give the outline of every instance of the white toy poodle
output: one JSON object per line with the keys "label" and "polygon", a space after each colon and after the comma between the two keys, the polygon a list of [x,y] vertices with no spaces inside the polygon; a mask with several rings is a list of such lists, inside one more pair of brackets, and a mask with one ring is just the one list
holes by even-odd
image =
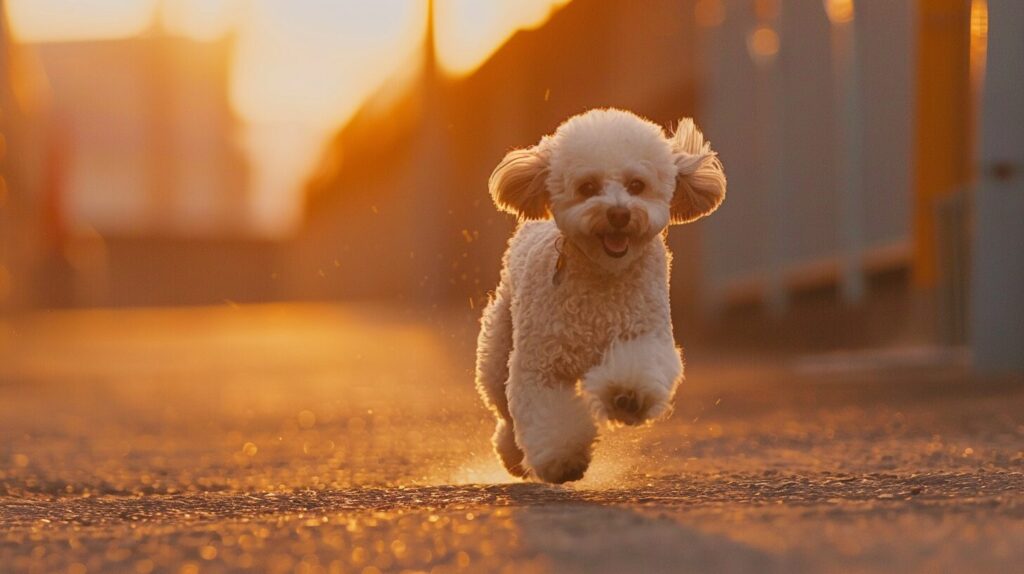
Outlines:
{"label": "white toy poodle", "polygon": [[596,109],[570,118],[535,146],[509,152],[490,176],[489,190],[498,207],[522,218],[504,257],[499,286],[483,314],[477,352],[476,385],[486,404],[498,416],[493,444],[506,469],[514,475],[555,483],[580,480],[589,465],[597,431],[595,419],[615,425],[636,425],[667,414],[684,368],[672,335],[668,284],[670,258],[663,236],[668,225],[691,222],[714,211],[724,199],[727,184],[722,165],[691,119],[683,119],[670,137],[659,126],[632,113],[614,109]]}

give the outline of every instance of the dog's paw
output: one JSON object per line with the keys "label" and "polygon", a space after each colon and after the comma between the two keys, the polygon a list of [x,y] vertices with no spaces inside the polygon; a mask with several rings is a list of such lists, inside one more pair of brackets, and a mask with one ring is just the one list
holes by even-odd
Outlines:
{"label": "dog's paw", "polygon": [[604,414],[609,421],[614,424],[622,424],[632,426],[641,424],[656,418],[668,410],[667,402],[665,397],[657,396],[647,391],[620,385],[610,385],[605,390],[601,399]]}
{"label": "dog's paw", "polygon": [[599,362],[582,377],[580,388],[596,418],[614,427],[622,425],[638,425],[661,417],[671,411],[671,404],[677,385],[682,380],[683,366],[680,352],[674,345],[670,333],[651,333],[630,339],[614,341]]}
{"label": "dog's paw", "polygon": [[591,458],[589,452],[582,452],[575,455],[552,459],[536,465],[531,469],[534,477],[544,482],[558,484],[581,480],[589,466]]}

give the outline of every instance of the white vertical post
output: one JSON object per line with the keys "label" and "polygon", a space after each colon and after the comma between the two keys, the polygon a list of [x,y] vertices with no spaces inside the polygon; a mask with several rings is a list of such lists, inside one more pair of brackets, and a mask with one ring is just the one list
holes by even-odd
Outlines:
{"label": "white vertical post", "polygon": [[[703,93],[702,101],[707,102],[702,111],[703,132],[713,134],[721,129],[721,106],[716,105],[721,80],[719,76],[723,67],[727,62],[722,45],[726,35],[722,28],[726,18],[726,8],[722,0],[698,0],[694,6],[695,20],[699,28],[698,33],[697,53],[699,57],[698,84]],[[722,274],[718,269],[721,265],[719,258],[709,256],[706,246],[711,244],[716,231],[713,226],[705,226],[703,230],[700,267],[702,271],[699,295],[699,302],[705,315],[710,316],[717,315],[724,308],[724,301],[721,294]]]}
{"label": "white vertical post", "polygon": [[836,187],[839,198],[839,213],[841,260],[841,292],[843,300],[848,303],[860,303],[865,296],[865,280],[862,267],[864,206],[863,193],[862,115],[861,111],[859,63],[855,27],[855,10],[853,0],[825,0],[825,9],[831,23],[831,46],[833,77],[833,92],[836,98],[836,111],[839,118],[836,145]]}
{"label": "white vertical post", "polygon": [[975,367],[982,372],[1009,371],[1024,372],[1024,40],[1024,3],[1019,0],[988,0],[988,44],[980,140],[980,164],[975,206],[971,334]]}
{"label": "white vertical post", "polygon": [[788,295],[783,280],[783,271],[787,264],[786,231],[780,227],[789,208],[785,178],[784,146],[778,143],[786,141],[783,101],[784,85],[779,63],[781,16],[781,2],[758,16],[758,23],[748,36],[748,48],[757,70],[756,87],[757,151],[760,176],[764,182],[768,199],[769,213],[767,233],[769,237],[764,238],[765,258],[764,271],[767,286],[766,299],[767,309],[774,314],[782,314],[789,307]]}

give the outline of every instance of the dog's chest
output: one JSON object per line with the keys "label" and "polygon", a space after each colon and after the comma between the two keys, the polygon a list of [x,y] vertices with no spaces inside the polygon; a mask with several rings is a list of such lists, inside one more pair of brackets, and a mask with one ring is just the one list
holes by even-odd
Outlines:
{"label": "dog's chest", "polygon": [[646,297],[642,289],[638,289],[628,281],[619,281],[612,283],[583,284],[568,282],[553,290],[550,297],[538,305],[535,322],[529,330],[538,334],[533,352],[559,379],[576,380],[598,363],[614,339],[629,339],[650,330],[649,319],[656,311],[654,303]]}

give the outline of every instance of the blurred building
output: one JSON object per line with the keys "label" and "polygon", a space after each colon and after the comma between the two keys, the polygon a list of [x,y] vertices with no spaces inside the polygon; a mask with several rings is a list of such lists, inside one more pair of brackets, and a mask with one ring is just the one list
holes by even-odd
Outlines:
{"label": "blurred building", "polygon": [[230,62],[230,40],[202,42],[156,33],[134,38],[39,44],[36,50],[51,86],[51,110],[67,157],[65,161],[63,209],[70,227],[92,229],[106,236],[151,234],[162,235],[219,235],[240,233],[245,227],[246,164],[234,138],[237,122],[228,103],[227,79]]}
{"label": "blurred building", "polygon": [[232,300],[260,300],[270,297],[262,283],[246,294],[246,278],[268,275],[268,243],[249,239],[248,168],[237,138],[239,123],[228,102],[228,73],[231,62],[231,38],[208,43],[170,35],[156,29],[142,36],[120,39],[42,43],[33,48],[49,87],[46,103],[47,147],[53,151],[45,173],[51,188],[46,192],[48,217],[42,228],[54,248],[36,264],[34,299],[42,306],[160,305]]}
{"label": "blurred building", "polygon": [[[674,0],[647,2],[642,12],[624,3],[575,1],[558,10],[541,28],[516,34],[483,64],[464,77],[448,77],[436,68],[428,36],[419,82],[406,96],[383,108],[372,100],[339,134],[309,190],[307,224],[297,240],[285,280],[291,281],[289,291],[311,298],[396,297],[411,301],[452,301],[482,303],[497,281],[501,253],[515,223],[510,216],[495,211],[485,186],[489,173],[509,148],[532,145],[570,115],[603,105],[629,108],[667,125],[695,112],[694,31],[692,5]],[[698,250],[682,239],[676,249],[679,260],[694,260]],[[696,265],[679,266],[679,273],[697,280]],[[674,285],[685,292],[694,283],[683,279]],[[674,234],[680,238],[694,236],[681,228]],[[679,296],[681,305],[694,297]]]}
{"label": "blurred building", "polygon": [[[985,236],[984,245],[997,246],[1014,236],[1006,221],[979,231],[971,225],[977,182],[990,191],[996,174],[1013,186],[1020,161],[1007,155],[1013,137],[993,140],[980,175],[975,158],[999,123],[990,119],[979,137],[978,103],[986,85],[986,114],[1009,114],[1015,53],[1012,42],[989,43],[985,0],[652,0],[643,4],[574,0],[559,6],[541,26],[518,32],[474,68],[451,71],[439,67],[431,25],[417,64],[381,87],[337,133],[307,184],[303,223],[295,237],[270,242],[245,232],[253,198],[247,195],[247,168],[235,146],[237,125],[227,95],[232,38],[202,43],[153,32],[131,39],[39,45],[36,50],[52,89],[42,174],[27,220],[51,239],[39,293],[53,292],[42,304],[111,305],[193,304],[282,299],[385,300],[407,305],[463,305],[475,313],[497,281],[502,251],[516,222],[493,207],[486,189],[488,174],[510,148],[532,145],[570,115],[603,105],[631,109],[670,129],[680,117],[695,116],[725,164],[730,190],[723,208],[706,220],[672,229],[668,238],[675,255],[672,298],[684,339],[809,349],[919,343],[962,346],[983,323],[996,339],[1019,314],[1020,301],[997,297],[1014,291],[1018,275],[995,246],[972,251],[971,238]],[[986,214],[1017,214],[1011,202],[987,202]],[[983,82],[987,59],[1001,64],[999,82]],[[971,305],[970,270],[984,280]],[[1013,38],[1012,18],[1001,22],[1004,38]],[[992,1],[993,9],[1013,10],[1015,5]]]}
{"label": "blurred building", "polygon": [[[914,119],[919,98],[915,83],[918,10],[927,10],[926,3],[861,0],[854,2],[754,2],[703,0],[697,7],[702,13],[703,122],[727,167],[731,203],[708,221],[705,307],[742,320],[723,321],[720,331],[736,336],[824,346],[926,336],[909,297],[909,274],[914,251],[913,228],[915,142]],[[950,110],[964,118],[968,110]]]}
{"label": "blurred building", "polygon": [[41,100],[45,94],[45,88],[40,71],[30,52],[21,49],[11,41],[4,3],[0,0],[0,313],[32,306],[36,301],[33,277],[57,249],[53,234],[45,232],[53,227],[55,217],[52,201],[54,182],[46,176],[52,161],[52,147],[45,136],[45,113]]}
{"label": "blurred building", "polygon": [[969,215],[974,145],[978,24],[969,1],[827,0],[823,2],[715,0],[651,2],[642,11],[626,4],[576,0],[558,11],[541,29],[519,33],[469,76],[449,78],[435,72],[428,52],[419,86],[388,107],[370,104],[339,134],[311,188],[307,223],[290,259],[288,292],[311,298],[385,297],[481,302],[496,282],[500,256],[514,223],[491,206],[486,190],[487,175],[509,148],[533,144],[566,117],[597,105],[630,108],[668,127],[681,116],[695,115],[726,165],[730,194],[723,208],[708,220],[672,230],[674,304],[688,330],[712,339],[813,348],[900,343],[960,344],[966,340]]}
{"label": "blurred building", "polygon": [[984,67],[984,2],[950,1],[826,0],[819,2],[757,2],[702,0],[696,8],[702,10],[703,116],[728,169],[732,204],[709,222],[705,245],[715,245],[716,253],[705,253],[708,263],[704,304],[728,316],[730,311],[760,309],[760,320],[723,321],[720,329],[733,335],[747,331],[753,340],[798,341],[809,346],[928,342],[959,345],[967,340],[969,227],[976,130],[978,70]]}
{"label": "blurred building", "polygon": [[[778,3],[658,1],[639,11],[625,4],[576,0],[560,10],[540,29],[519,33],[469,76],[451,79],[433,72],[428,54],[420,87],[389,109],[368,106],[340,134],[310,192],[309,222],[299,241],[291,273],[295,292],[309,297],[396,296],[433,301],[438,299],[482,301],[496,283],[500,255],[515,222],[492,207],[485,185],[490,172],[509,148],[534,144],[568,116],[599,105],[629,108],[670,128],[680,117],[696,115],[725,163],[730,179],[730,195],[723,209],[706,221],[673,229],[669,238],[677,257],[673,277],[673,302],[692,330],[697,322],[732,333],[749,331],[755,341],[784,326],[784,308],[805,299],[836,309],[843,266],[842,206],[836,172],[837,134],[829,21],[821,3],[785,3],[784,17]],[[858,25],[871,32],[870,53],[864,54],[865,132],[865,159],[874,166],[860,206],[865,210],[860,242],[867,271],[893,279],[902,313],[911,245],[913,65],[910,3],[874,2],[873,12]],[[763,18],[777,44],[761,56],[749,37]],[[725,321],[737,309],[741,324]]]}

